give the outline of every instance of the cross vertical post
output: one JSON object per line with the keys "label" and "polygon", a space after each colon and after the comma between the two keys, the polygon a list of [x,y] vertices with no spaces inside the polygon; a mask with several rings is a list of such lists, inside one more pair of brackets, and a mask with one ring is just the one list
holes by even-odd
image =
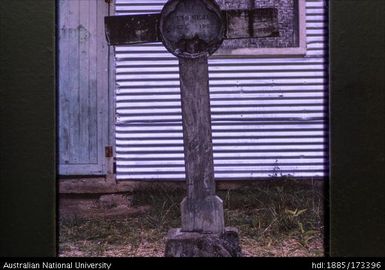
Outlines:
{"label": "cross vertical post", "polygon": [[185,167],[187,182],[187,197],[181,202],[182,231],[210,232],[211,233],[222,233],[224,229],[224,224],[222,200],[215,195],[215,189],[212,138],[208,73],[208,61],[206,56],[191,59],[185,58],[179,58],[183,128]]}

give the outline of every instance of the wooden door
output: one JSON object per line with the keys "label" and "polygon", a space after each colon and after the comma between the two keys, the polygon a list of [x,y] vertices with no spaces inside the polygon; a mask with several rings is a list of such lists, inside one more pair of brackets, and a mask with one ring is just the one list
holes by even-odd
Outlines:
{"label": "wooden door", "polygon": [[59,126],[58,130],[59,150],[59,175],[104,175],[108,169],[105,154],[105,147],[111,144],[110,135],[112,128],[110,118],[111,112],[109,84],[109,49],[105,41],[104,28],[104,18],[109,12],[108,4],[102,0],[58,0],[58,8],[58,65],[58,100]]}

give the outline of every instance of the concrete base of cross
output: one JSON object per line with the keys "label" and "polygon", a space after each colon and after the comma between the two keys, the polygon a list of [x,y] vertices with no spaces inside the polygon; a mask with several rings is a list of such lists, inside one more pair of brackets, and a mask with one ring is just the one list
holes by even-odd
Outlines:
{"label": "concrete base of cross", "polygon": [[212,233],[184,232],[179,228],[170,230],[167,237],[165,253],[165,257],[241,257],[241,249],[239,243],[238,231],[236,228],[226,227],[223,233],[216,234]]}

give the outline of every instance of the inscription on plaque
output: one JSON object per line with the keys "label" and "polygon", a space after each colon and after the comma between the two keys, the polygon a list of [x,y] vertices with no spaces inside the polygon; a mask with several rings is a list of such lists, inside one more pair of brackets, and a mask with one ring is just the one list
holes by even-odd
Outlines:
{"label": "inscription on plaque", "polygon": [[166,47],[170,52],[179,57],[194,58],[211,54],[220,46],[224,37],[225,28],[223,18],[219,8],[214,1],[198,0],[186,0],[182,1],[172,0],[165,5],[162,11],[160,21],[160,30],[163,42]]}

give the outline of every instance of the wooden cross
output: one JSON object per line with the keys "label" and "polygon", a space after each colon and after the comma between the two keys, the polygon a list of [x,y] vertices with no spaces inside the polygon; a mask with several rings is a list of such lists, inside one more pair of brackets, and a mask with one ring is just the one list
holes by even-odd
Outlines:
{"label": "wooden cross", "polygon": [[208,57],[218,49],[224,39],[234,39],[278,36],[278,27],[277,10],[273,8],[238,10],[221,10],[214,0],[169,0],[159,14],[120,16],[110,16],[105,18],[106,36],[109,45],[126,45],[140,43],[162,41],[167,50],[179,58],[183,130],[185,167],[187,182],[187,197],[181,202],[182,231],[208,233],[222,233],[224,229],[224,224],[222,200],[216,196],[215,189],[210,107],[208,69]]}

